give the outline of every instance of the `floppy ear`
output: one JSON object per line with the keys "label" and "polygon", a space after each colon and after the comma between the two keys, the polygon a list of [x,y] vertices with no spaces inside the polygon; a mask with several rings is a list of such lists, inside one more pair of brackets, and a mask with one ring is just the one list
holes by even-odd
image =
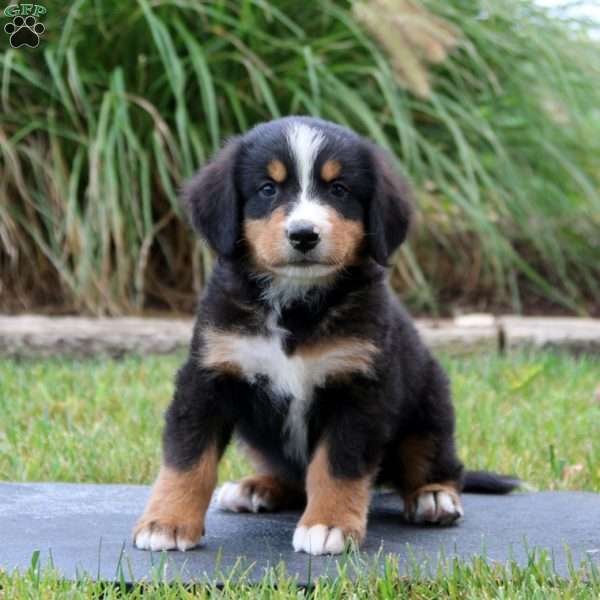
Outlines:
{"label": "floppy ear", "polygon": [[197,173],[185,187],[182,195],[184,206],[194,228],[208,243],[219,256],[232,256],[236,248],[236,243],[240,236],[240,221],[238,195],[234,179],[234,168],[240,145],[240,138],[233,138],[222,148],[212,160]]}
{"label": "floppy ear", "polygon": [[367,215],[367,237],[371,255],[381,266],[386,266],[390,257],[405,239],[408,232],[412,213],[412,195],[406,181],[395,172],[388,157],[385,152],[375,146],[373,150],[375,175],[375,191]]}

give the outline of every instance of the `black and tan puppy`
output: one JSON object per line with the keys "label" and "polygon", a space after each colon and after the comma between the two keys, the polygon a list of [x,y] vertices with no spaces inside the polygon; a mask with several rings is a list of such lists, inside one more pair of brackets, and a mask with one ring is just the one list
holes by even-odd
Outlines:
{"label": "black and tan puppy", "polygon": [[233,139],[189,184],[184,196],[193,224],[219,257],[201,302],[188,360],[178,373],[174,398],[166,414],[163,464],[147,507],[134,532],[134,544],[141,549],[189,549],[198,543],[204,531],[204,517],[216,483],[218,462],[233,434],[242,440],[256,466],[257,474],[222,487],[217,500],[221,509],[237,511],[270,511],[296,506],[305,508],[293,537],[293,548],[313,554],[340,553],[349,539],[360,542],[365,534],[371,488],[377,483],[395,487],[404,498],[405,518],[417,523],[451,524],[463,515],[459,494],[464,489],[503,493],[513,488],[515,481],[486,473],[464,473],[454,445],[454,417],[447,378],[416,332],[411,320],[387,286],[385,264],[407,234],[411,211],[406,184],[395,174],[383,152],[350,130],[313,118],[291,117],[259,125],[242,137]]}

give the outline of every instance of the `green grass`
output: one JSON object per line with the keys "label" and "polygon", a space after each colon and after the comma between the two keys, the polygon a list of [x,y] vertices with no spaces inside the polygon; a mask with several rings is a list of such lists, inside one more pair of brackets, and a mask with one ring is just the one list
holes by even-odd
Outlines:
{"label": "green grass", "polygon": [[448,560],[443,564],[444,568],[430,575],[420,574],[409,578],[398,574],[398,567],[392,557],[385,557],[383,573],[367,565],[358,565],[350,558],[337,577],[317,579],[310,589],[299,587],[296,580],[286,575],[282,565],[269,569],[259,584],[250,584],[240,572],[230,577],[222,588],[209,584],[192,586],[176,583],[168,585],[161,583],[159,563],[150,582],[137,584],[129,588],[123,584],[107,585],[82,577],[76,582],[63,581],[57,573],[49,569],[42,569],[36,564],[25,574],[8,574],[0,571],[0,597],[41,599],[63,597],[74,599],[85,598],[100,598],[110,600],[121,598],[175,600],[190,598],[217,598],[225,600],[265,599],[326,600],[343,599],[360,600],[386,599],[437,600],[441,598],[482,600],[494,598],[532,600],[596,600],[600,594],[600,574],[592,568],[584,569],[572,568],[570,579],[562,579],[553,574],[549,557],[543,553],[533,557],[527,568],[520,568],[512,562],[507,565],[491,565],[479,557],[468,563]]}
{"label": "green grass", "polygon": [[79,0],[49,5],[44,37],[38,49],[10,49],[7,44],[0,52],[0,287],[12,291],[2,296],[3,307],[18,310],[43,304],[62,309],[114,314],[154,308],[191,309],[212,261],[180,220],[176,194],[181,183],[214,152],[224,138],[262,120],[293,113],[318,115],[349,125],[395,153],[416,187],[421,218],[410,242],[396,262],[392,280],[415,310],[448,311],[456,304],[500,307],[518,311],[538,303],[580,313],[598,310],[596,289],[600,271],[597,242],[600,208],[599,46],[585,36],[585,29],[555,19],[531,0],[506,0],[482,4],[479,0],[429,0],[419,3],[431,12],[416,15],[405,0],[391,0],[395,22],[378,3],[329,0],[323,2],[190,0]]}
{"label": "green grass", "polygon": [[[150,483],[159,466],[162,414],[170,399],[174,374],[183,356],[120,359],[19,361],[0,360],[0,480]],[[600,491],[600,446],[596,443],[600,404],[594,395],[600,381],[599,359],[591,356],[577,358],[559,353],[514,353],[506,356],[486,355],[443,359],[451,377],[457,410],[459,451],[468,466],[518,474],[536,488]],[[444,570],[406,578],[390,562],[381,577],[368,565],[360,565],[359,579],[351,580],[352,568],[334,579],[318,581],[310,598],[526,598],[597,598],[600,594],[599,572],[575,565],[569,581],[554,576],[548,556],[537,554],[527,567],[493,565],[478,559],[465,563],[446,562]],[[171,598],[190,597],[255,598],[309,598],[309,593],[276,568],[254,587],[237,574],[222,591],[208,585],[191,589],[178,584],[170,587],[160,584],[160,579],[129,589],[129,597]],[[122,594],[120,587],[103,586],[83,578],[76,582],[65,582],[56,573],[38,566],[25,573],[0,573],[0,598],[47,598],[57,596],[119,598]],[[232,446],[221,463],[219,480],[234,479],[250,472],[244,457]]]}
{"label": "green grass", "polygon": [[[80,361],[70,360],[25,361],[3,360],[0,364],[0,480],[147,483],[151,482],[159,467],[162,415],[171,397],[174,374],[182,360],[180,356]],[[597,358],[544,353],[501,356],[489,355],[444,359],[451,377],[457,411],[459,451],[468,467],[490,469],[517,474],[539,489],[583,489],[600,491],[600,445],[595,443],[600,415],[600,403],[594,399],[595,388],[600,384],[600,366]],[[245,459],[232,448],[221,463],[220,479],[238,478],[249,471]]]}

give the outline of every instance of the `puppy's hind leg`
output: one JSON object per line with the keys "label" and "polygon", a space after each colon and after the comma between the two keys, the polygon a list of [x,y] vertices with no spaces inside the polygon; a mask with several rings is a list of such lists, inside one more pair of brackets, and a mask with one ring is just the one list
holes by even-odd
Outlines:
{"label": "puppy's hind leg", "polygon": [[241,443],[241,448],[255,468],[256,473],[237,482],[227,482],[220,488],[217,498],[217,505],[221,510],[237,512],[269,512],[303,507],[306,499],[303,483],[295,483],[283,477],[276,472],[262,453],[245,443]]}
{"label": "puppy's hind leg", "polygon": [[267,474],[256,474],[245,478],[238,482],[227,482],[220,488],[217,498],[217,505],[222,510],[237,512],[270,512],[301,507],[304,501],[304,494],[301,490],[273,475]]}
{"label": "puppy's hind leg", "polygon": [[[461,518],[464,514],[459,494],[462,466],[449,446],[433,436],[422,436],[412,435],[405,438],[397,445],[396,464],[393,482],[403,496],[404,504],[404,516],[407,521],[419,524],[428,524],[449,525]],[[451,454],[442,455],[439,447],[444,447]]]}
{"label": "puppy's hind leg", "polygon": [[404,516],[410,522],[428,524],[450,525],[464,515],[459,493],[462,487],[463,467],[456,454],[454,439],[454,413],[447,378],[439,364],[433,358],[429,365],[419,397],[418,412],[406,421],[417,424],[418,430],[398,436],[397,442],[389,447],[385,461],[385,477],[399,490],[404,499]]}

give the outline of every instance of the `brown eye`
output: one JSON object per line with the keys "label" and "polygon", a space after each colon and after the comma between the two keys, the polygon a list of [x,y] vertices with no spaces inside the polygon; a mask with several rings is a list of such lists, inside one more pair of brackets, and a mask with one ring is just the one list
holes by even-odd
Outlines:
{"label": "brown eye", "polygon": [[266,183],[259,188],[259,192],[263,197],[267,197],[270,198],[274,196],[276,194],[277,190],[274,184],[270,183]]}
{"label": "brown eye", "polygon": [[331,194],[337,198],[341,198],[345,197],[348,192],[347,188],[342,184],[338,182],[335,182],[331,185],[330,190]]}

